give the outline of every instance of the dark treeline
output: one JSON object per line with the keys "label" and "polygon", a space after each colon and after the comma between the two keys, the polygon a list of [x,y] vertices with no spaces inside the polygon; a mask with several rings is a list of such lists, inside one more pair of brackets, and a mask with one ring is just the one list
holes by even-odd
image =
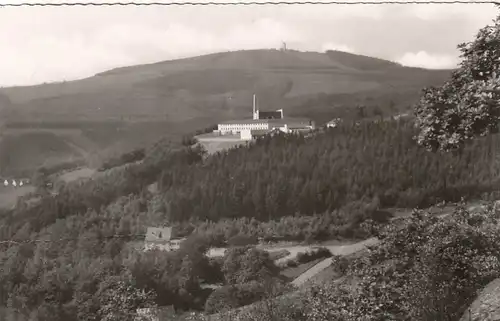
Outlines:
{"label": "dark treeline", "polygon": [[497,188],[499,182],[491,179],[497,175],[498,168],[492,167],[494,151],[499,147],[500,142],[496,136],[472,142],[460,155],[442,155],[430,153],[416,146],[413,140],[414,131],[412,123],[405,121],[363,122],[359,125],[345,124],[309,138],[299,135],[281,135],[264,138],[248,147],[241,147],[212,156],[203,164],[184,165],[163,171],[159,180],[159,185],[164,205],[168,212],[168,218],[176,222],[193,218],[215,221],[225,218],[253,217],[261,222],[297,214],[309,215],[330,212],[356,202],[377,203],[379,208],[396,207],[425,207],[439,200],[457,201],[462,197],[474,197]]}
{"label": "dark treeline", "polygon": [[195,136],[213,132],[215,130],[218,128],[218,124],[214,124],[214,125],[198,130],[193,133],[186,135],[182,136],[181,144],[185,146],[189,146],[193,145],[197,143],[197,138],[196,140]]}
{"label": "dark treeline", "polygon": [[95,178],[68,184],[59,190],[57,195],[46,195],[33,205],[22,204],[14,209],[9,211],[0,218],[0,239],[8,239],[13,237],[23,225],[28,234],[39,231],[43,228],[51,225],[58,219],[63,219],[72,215],[83,214],[89,211],[99,211],[104,207],[110,204],[121,196],[136,195],[144,197],[144,192],[147,186],[154,182],[163,168],[175,168],[179,166],[201,161],[203,153],[196,148],[188,148],[172,149],[173,145],[162,141],[151,148],[142,163],[129,164],[122,168],[113,169]]}
{"label": "dark treeline", "polygon": [[112,158],[112,159],[105,161],[99,169],[99,171],[104,171],[112,168],[139,161],[144,159],[145,155],[145,149],[143,148],[139,148],[134,150],[127,153],[120,155],[122,156]]}

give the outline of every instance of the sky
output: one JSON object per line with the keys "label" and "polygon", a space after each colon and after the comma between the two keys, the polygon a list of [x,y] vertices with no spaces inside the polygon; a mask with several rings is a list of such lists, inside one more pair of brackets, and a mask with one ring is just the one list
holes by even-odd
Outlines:
{"label": "sky", "polygon": [[[313,5],[227,6],[77,7],[0,7],[0,86],[15,86],[74,80],[89,77],[97,73],[117,67],[149,63],[215,52],[248,49],[279,48],[284,40],[290,49],[313,51],[339,50],[396,61],[404,65],[428,68],[454,68],[459,60],[458,44],[472,40],[479,29],[491,23],[500,10],[489,4],[411,5]],[[40,2],[44,0],[0,0],[4,3]],[[90,2],[90,0],[61,0],[60,2]],[[112,0],[98,0],[93,2],[119,2]],[[60,0],[45,0],[49,3]],[[154,0],[158,2],[169,0]]]}

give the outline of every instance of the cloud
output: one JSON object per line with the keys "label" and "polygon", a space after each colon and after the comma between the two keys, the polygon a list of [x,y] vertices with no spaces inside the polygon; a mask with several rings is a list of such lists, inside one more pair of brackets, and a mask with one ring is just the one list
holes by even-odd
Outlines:
{"label": "cloud", "polygon": [[412,67],[417,67],[431,69],[447,69],[456,68],[458,64],[458,57],[450,55],[430,54],[425,51],[421,51],[414,53],[406,53],[400,58],[395,61],[405,66]]}
{"label": "cloud", "polygon": [[[470,40],[478,28],[488,24],[497,12],[487,5],[475,5],[417,6],[419,11],[413,11],[412,5],[291,5],[287,6],[240,6],[128,7],[43,7],[3,8],[0,13],[0,86],[22,85],[83,78],[115,67],[147,63],[221,51],[245,49],[278,48],[284,40],[291,49],[318,51],[335,50],[351,52],[388,59],[399,57],[402,63],[438,68],[452,64],[458,43]],[[39,2],[36,0],[6,0],[10,2]],[[65,2],[87,2],[92,0],[66,0]],[[431,51],[440,52],[442,56],[430,55]]]}
{"label": "cloud", "polygon": [[230,28],[217,32],[205,29],[201,26],[195,26],[174,22],[158,25],[136,22],[110,24],[100,29],[82,31],[74,30],[65,34],[50,31],[38,32],[36,37],[25,33],[26,37],[21,38],[0,32],[0,42],[2,46],[0,53],[0,85],[5,86],[20,85],[54,81],[70,80],[92,76],[96,73],[116,67],[146,63],[216,52],[245,49],[276,48],[280,47],[283,41],[299,42],[304,41],[301,32],[293,27],[269,18],[262,18],[254,21],[235,24]]}
{"label": "cloud", "polygon": [[[470,0],[469,4],[456,5],[456,4],[451,5],[447,4],[436,4],[432,5],[414,4],[406,6],[406,10],[411,14],[416,17],[423,20],[439,20],[448,19],[454,17],[460,17],[465,20],[471,20],[482,21],[486,19],[491,19],[491,12],[496,10],[493,4],[473,4],[474,0]],[[427,0],[417,0],[419,3]],[[448,0],[449,2],[453,2],[453,0]]]}

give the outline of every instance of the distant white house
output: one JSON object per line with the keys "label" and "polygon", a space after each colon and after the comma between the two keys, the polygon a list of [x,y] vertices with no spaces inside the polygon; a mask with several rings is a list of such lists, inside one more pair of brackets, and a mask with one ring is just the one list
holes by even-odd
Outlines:
{"label": "distant white house", "polygon": [[137,321],[156,321],[169,320],[173,320],[175,314],[175,310],[173,306],[163,306],[165,307],[151,308],[145,308],[137,309],[137,317],[134,319]]}
{"label": "distant white house", "polygon": [[20,187],[26,185],[24,184],[29,184],[29,180],[27,179],[15,179],[0,178],[0,182],[3,179],[3,186],[6,187],[12,186],[15,187]]}
{"label": "distant white house", "polygon": [[144,249],[145,251],[153,249],[158,249],[166,251],[171,251],[180,249],[180,244],[186,239],[173,237],[171,227],[160,227],[162,228],[154,227],[148,227],[145,238]]}
{"label": "distant white house", "polygon": [[342,119],[340,118],[337,118],[333,119],[326,124],[326,127],[329,128],[334,128],[338,126],[342,121]]}

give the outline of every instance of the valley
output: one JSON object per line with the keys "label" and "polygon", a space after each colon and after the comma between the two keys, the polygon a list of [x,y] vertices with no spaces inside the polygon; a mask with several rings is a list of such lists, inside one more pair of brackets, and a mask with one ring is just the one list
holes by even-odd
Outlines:
{"label": "valley", "polygon": [[[14,174],[34,168],[71,160],[95,167],[106,159],[153,143],[161,137],[179,141],[182,136],[221,121],[247,117],[253,93],[258,95],[260,109],[284,109],[287,115],[311,118],[320,125],[361,105],[371,108],[383,108],[385,115],[408,109],[418,98],[422,87],[440,84],[449,76],[449,70],[428,70],[404,67],[384,60],[333,51],[325,53],[267,50],[250,50],[223,53],[110,70],[82,80],[25,87],[1,88],[0,93],[6,102],[3,113],[6,140],[0,144],[0,153],[4,156],[5,145],[15,144],[24,147],[17,153],[11,153],[8,160],[0,156],[0,174]],[[43,142],[31,139],[30,133],[43,137]],[[49,144],[50,148],[36,149],[41,144]]]}

